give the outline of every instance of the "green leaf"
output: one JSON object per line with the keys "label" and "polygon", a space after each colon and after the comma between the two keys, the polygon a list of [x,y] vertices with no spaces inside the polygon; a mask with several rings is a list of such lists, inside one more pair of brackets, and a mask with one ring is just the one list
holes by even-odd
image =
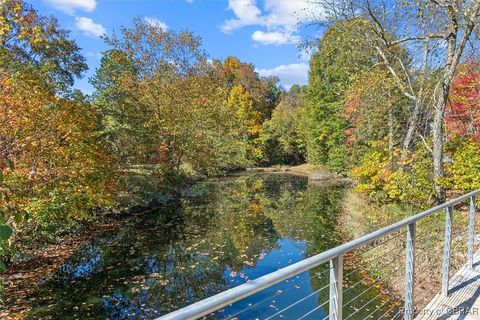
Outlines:
{"label": "green leaf", "polygon": [[14,169],[14,162],[13,161],[9,159],[10,160],[7,160],[9,168],[12,170]]}
{"label": "green leaf", "polygon": [[13,232],[12,228],[7,225],[1,225],[0,228],[0,239],[5,241],[9,239]]}
{"label": "green leaf", "polygon": [[22,222],[24,215],[23,216],[22,212],[16,212],[14,215],[14,219],[16,224],[18,224]]}
{"label": "green leaf", "polygon": [[2,171],[0,169],[0,183],[3,182],[4,176]]}
{"label": "green leaf", "polygon": [[6,270],[6,266],[5,263],[0,261],[0,271],[2,271]]}

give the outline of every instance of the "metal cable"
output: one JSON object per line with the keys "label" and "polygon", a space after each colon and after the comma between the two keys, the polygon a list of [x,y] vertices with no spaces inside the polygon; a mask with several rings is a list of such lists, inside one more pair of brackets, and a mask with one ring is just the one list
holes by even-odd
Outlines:
{"label": "metal cable", "polygon": [[[349,302],[345,303],[345,305],[347,305],[355,300],[356,300],[356,298],[374,287],[372,286],[367,289],[360,294],[355,297],[355,298],[350,300]],[[363,282],[359,281],[344,291],[344,294],[350,291],[354,288],[359,284]],[[394,261],[391,261],[382,267],[384,268],[390,265],[395,262],[396,262],[396,260],[392,260]],[[379,276],[373,279],[376,281],[381,280],[381,277]]]}
{"label": "metal cable", "polygon": [[[346,275],[345,274],[345,278],[346,278],[355,272],[356,272],[362,269],[366,271],[371,271],[367,269],[364,269],[367,267],[363,266],[361,267],[360,267],[350,272]],[[382,266],[384,268],[389,266],[396,262],[399,262],[397,261],[399,260],[395,259],[386,264]]]}
{"label": "metal cable", "polygon": [[390,308],[379,318],[376,320],[379,320],[383,318],[391,311],[396,308],[397,308],[397,306],[393,306]]}
{"label": "metal cable", "polygon": [[[247,307],[232,315],[228,315],[228,316],[222,319],[222,320],[226,320],[231,319],[259,305],[264,303],[277,296],[281,295],[287,291],[292,289],[299,285],[297,282],[296,284],[289,287],[285,289],[280,293],[276,292],[275,294],[268,297],[258,302]],[[300,284],[304,284],[305,282],[309,281],[314,278],[319,278],[324,274],[328,272],[334,268],[327,268],[329,269],[323,271],[318,274],[317,274],[312,277],[308,277],[304,280],[300,282]],[[320,291],[330,286],[330,284],[318,290],[319,291]]]}
{"label": "metal cable", "polygon": [[418,298],[416,299],[423,299],[425,298],[432,293],[438,291],[439,289],[440,288],[435,288],[435,287],[433,288],[429,291],[425,293]]}
{"label": "metal cable", "polygon": [[352,313],[346,318],[343,320],[348,320],[350,318],[354,315],[356,314],[368,305],[374,301],[383,294],[382,292],[378,294],[371,299],[365,304],[361,307],[357,309],[354,313]]}
{"label": "metal cable", "polygon": [[330,314],[320,320],[325,320],[329,319],[331,315],[334,315],[332,314],[334,313]]}
{"label": "metal cable", "polygon": [[[311,314],[320,308],[329,301],[326,302],[316,307],[305,314],[299,318],[296,319],[299,320],[303,319],[307,316]],[[331,314],[330,314],[325,318],[327,319],[329,318]]]}
{"label": "metal cable", "polygon": [[392,298],[390,298],[388,299],[376,309],[372,312],[366,317],[365,316],[364,320],[369,318],[371,316],[376,312],[379,310],[386,304],[392,300]]}
{"label": "metal cable", "polygon": [[400,310],[390,319],[392,320],[396,320],[398,316],[401,316],[401,311]]}
{"label": "metal cable", "polygon": [[[379,296],[383,294],[385,295],[389,295],[382,292],[378,293],[373,299],[369,301],[369,303],[373,300]],[[403,278],[400,278],[398,279],[389,286],[393,286],[396,285],[399,281],[403,280]],[[345,307],[354,300],[355,300],[361,295],[357,295],[354,299],[350,300],[348,303],[344,304],[344,308]],[[365,304],[362,308],[358,309],[354,314],[359,311],[364,307],[365,307]],[[375,287],[371,287],[369,288],[373,288]],[[362,295],[364,293],[363,291]]]}
{"label": "metal cable", "polygon": [[[265,319],[266,320],[268,320],[280,314],[294,306],[301,302],[305,301],[307,299],[313,295],[328,287],[330,287],[330,284],[327,284],[329,285],[323,287],[320,289],[315,291],[303,298],[295,302],[281,310]],[[329,301],[325,302],[319,306],[322,306],[328,302],[330,301],[328,300]]]}
{"label": "metal cable", "polygon": [[401,232],[397,235],[393,236],[388,239],[385,240],[370,247],[360,253],[360,254],[364,254],[386,243],[399,237],[399,236],[406,235],[406,232],[404,231],[402,232]]}

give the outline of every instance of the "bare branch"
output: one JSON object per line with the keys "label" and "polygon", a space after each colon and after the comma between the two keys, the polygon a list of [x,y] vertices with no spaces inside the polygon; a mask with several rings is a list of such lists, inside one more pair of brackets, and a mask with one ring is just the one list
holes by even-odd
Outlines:
{"label": "bare branch", "polygon": [[407,37],[396,40],[389,43],[389,46],[393,46],[401,44],[406,42],[413,41],[427,40],[434,39],[445,39],[447,35],[444,33],[433,33],[424,35],[421,36]]}

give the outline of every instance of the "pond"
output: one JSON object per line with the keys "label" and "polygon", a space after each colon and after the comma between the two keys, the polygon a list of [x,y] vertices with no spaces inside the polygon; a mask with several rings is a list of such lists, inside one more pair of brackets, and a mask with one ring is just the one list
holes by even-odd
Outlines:
{"label": "pond", "polygon": [[[36,301],[28,317],[33,319],[151,319],[284,267],[339,244],[341,240],[338,232],[337,219],[341,211],[341,201],[347,187],[340,184],[321,186],[309,184],[306,178],[291,175],[251,173],[209,180],[195,184],[175,203],[145,214],[114,232],[108,232],[84,247],[58,270],[53,279],[45,283],[34,293]],[[328,266],[320,266],[234,304],[208,317],[214,319],[322,319],[328,316]],[[344,302],[361,294],[344,309],[345,318],[356,319],[388,317],[391,308],[374,289],[362,294],[368,287],[368,283],[360,283],[345,293]],[[347,281],[359,280],[355,276]],[[301,303],[291,304],[301,299]]]}

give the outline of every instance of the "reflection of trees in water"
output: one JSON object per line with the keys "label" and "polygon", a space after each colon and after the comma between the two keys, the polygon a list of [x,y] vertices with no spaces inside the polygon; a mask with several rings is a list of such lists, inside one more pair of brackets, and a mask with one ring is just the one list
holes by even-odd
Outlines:
{"label": "reflection of trees in water", "polygon": [[[340,185],[321,189],[307,185],[306,178],[277,175],[243,175],[236,177],[209,181],[197,184],[184,192],[186,196],[155,212],[142,216],[136,221],[95,241],[66,263],[53,280],[45,284],[36,295],[37,300],[30,318],[51,317],[62,319],[82,318],[87,319],[107,318],[118,319],[150,318],[176,309],[224,290],[230,286],[231,272],[241,274],[245,268],[253,268],[263,256],[278,247],[280,237],[306,241],[307,255],[315,254],[335,245],[338,241],[334,232],[339,203],[344,190]],[[325,285],[324,279],[310,281],[315,290]],[[237,282],[247,280],[234,276]]]}
{"label": "reflection of trees in water", "polygon": [[276,243],[278,236],[270,218],[265,215],[266,208],[270,206],[271,202],[265,195],[265,190],[264,181],[261,177],[255,176],[242,176],[232,180],[229,184],[217,186],[215,194],[215,200],[211,202],[210,212],[216,213],[216,230],[221,232],[212,232],[210,235],[216,238],[213,242],[222,242],[227,245],[227,249],[225,253],[225,262],[233,270],[238,271],[246,265],[254,265],[261,253],[265,253],[276,247]]}

